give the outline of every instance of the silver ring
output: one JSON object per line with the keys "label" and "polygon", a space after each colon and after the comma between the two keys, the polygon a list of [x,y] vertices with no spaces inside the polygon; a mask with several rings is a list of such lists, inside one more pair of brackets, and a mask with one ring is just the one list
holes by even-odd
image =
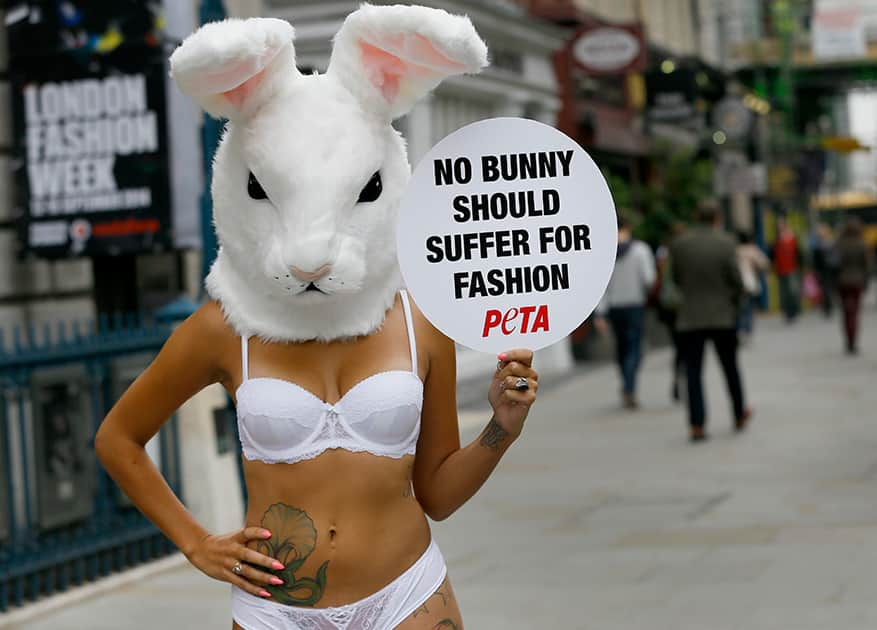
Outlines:
{"label": "silver ring", "polygon": [[495,370],[500,371],[504,368],[503,363],[501,360],[497,362],[497,366]]}
{"label": "silver ring", "polygon": [[528,380],[524,377],[519,377],[515,383],[514,388],[518,391],[526,391],[529,389],[529,385]]}
{"label": "silver ring", "polygon": [[232,568],[232,572],[236,574],[236,575],[240,575],[242,572],[243,567],[240,561],[238,561]]}

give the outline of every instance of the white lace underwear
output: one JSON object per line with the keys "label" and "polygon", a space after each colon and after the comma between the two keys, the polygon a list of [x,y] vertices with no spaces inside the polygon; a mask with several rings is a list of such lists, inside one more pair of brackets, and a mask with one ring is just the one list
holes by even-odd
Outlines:
{"label": "white lace underwear", "polygon": [[236,587],[232,587],[232,608],[234,621],[245,630],[391,630],[396,627],[432,596],[441,585],[446,575],[445,561],[436,543],[432,540],[426,551],[413,565],[391,583],[377,592],[357,602],[341,606],[328,608],[304,608],[284,605],[254,596]]}

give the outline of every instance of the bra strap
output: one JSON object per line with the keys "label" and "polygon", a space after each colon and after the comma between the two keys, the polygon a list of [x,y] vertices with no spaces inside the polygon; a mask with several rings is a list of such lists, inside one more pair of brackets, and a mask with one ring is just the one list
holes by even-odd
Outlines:
{"label": "bra strap", "polygon": [[412,372],[418,376],[417,349],[413,321],[407,291],[401,289],[400,293],[402,300],[408,335],[409,345],[411,357]]}
{"label": "bra strap", "polygon": [[249,337],[242,335],[241,338],[241,350],[242,372],[242,382],[246,382],[248,379],[248,341]]}

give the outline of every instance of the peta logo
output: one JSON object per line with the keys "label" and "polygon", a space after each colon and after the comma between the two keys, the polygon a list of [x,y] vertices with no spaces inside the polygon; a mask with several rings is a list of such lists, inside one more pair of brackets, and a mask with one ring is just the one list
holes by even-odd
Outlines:
{"label": "peta logo", "polygon": [[487,338],[494,329],[506,336],[513,334],[520,328],[520,333],[525,334],[550,331],[549,314],[548,304],[537,306],[523,306],[519,308],[514,307],[509,309],[504,313],[496,309],[486,310],[482,334],[482,338]]}

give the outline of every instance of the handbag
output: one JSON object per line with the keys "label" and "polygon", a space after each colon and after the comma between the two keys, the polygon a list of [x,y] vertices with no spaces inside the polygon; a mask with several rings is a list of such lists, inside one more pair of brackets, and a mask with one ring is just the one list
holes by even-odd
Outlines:
{"label": "handbag", "polygon": [[803,286],[802,288],[804,296],[810,303],[815,304],[821,303],[823,297],[821,288],[815,276],[812,272],[807,272],[803,279]]}
{"label": "handbag", "polygon": [[747,295],[754,296],[760,295],[761,291],[761,286],[757,275],[751,264],[739,258],[738,265],[744,289]]}

